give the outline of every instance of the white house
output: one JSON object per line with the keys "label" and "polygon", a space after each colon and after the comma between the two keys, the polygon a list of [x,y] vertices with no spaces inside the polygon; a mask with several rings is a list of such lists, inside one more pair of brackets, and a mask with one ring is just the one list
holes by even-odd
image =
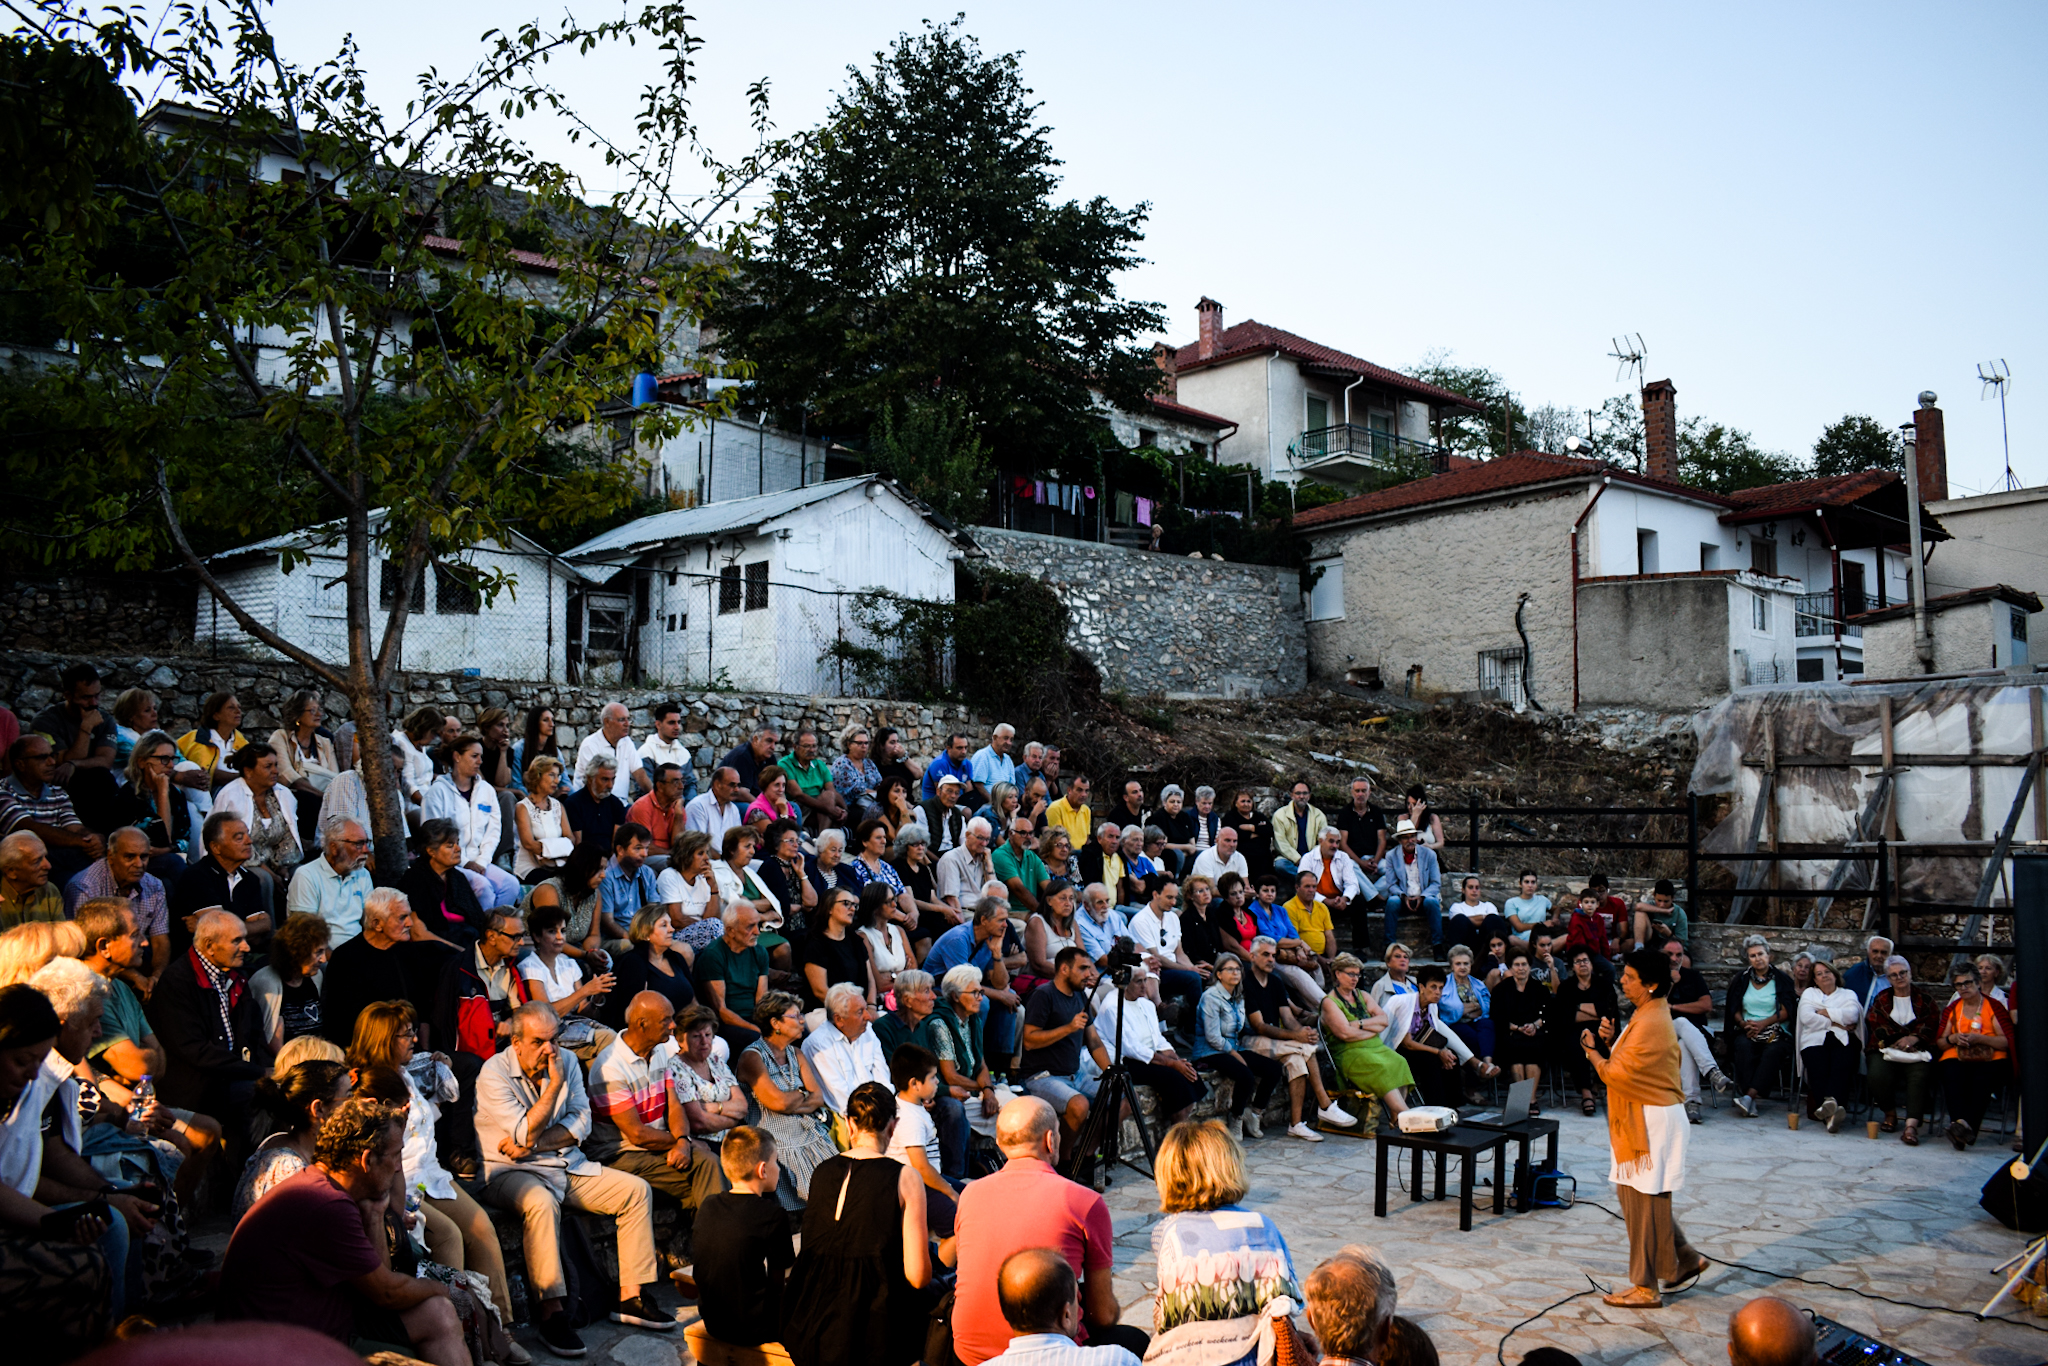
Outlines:
{"label": "white house", "polygon": [[[437,672],[473,671],[489,678],[571,682],[567,612],[583,577],[578,570],[515,531],[509,541],[481,544],[451,562],[434,562],[415,580],[399,664],[408,669]],[[339,663],[347,661],[345,559],[340,522],[288,533],[208,557],[212,572],[234,600],[266,627],[322,659]],[[196,643],[267,656],[271,654],[202,588],[198,589],[195,634]],[[384,560],[373,573],[372,643],[378,644],[399,591],[396,563]],[[504,574],[507,584],[488,602],[477,586],[482,577]],[[301,549],[311,557],[286,570],[285,550]],[[382,516],[373,514],[373,534]]]}
{"label": "white house", "polygon": [[587,680],[616,676],[798,692],[841,692],[843,681],[827,652],[840,639],[866,644],[851,612],[854,600],[878,590],[925,601],[953,601],[957,563],[980,552],[966,532],[903,494],[891,480],[864,476],[653,514],[596,537],[564,554],[592,582],[579,596],[578,673]]}

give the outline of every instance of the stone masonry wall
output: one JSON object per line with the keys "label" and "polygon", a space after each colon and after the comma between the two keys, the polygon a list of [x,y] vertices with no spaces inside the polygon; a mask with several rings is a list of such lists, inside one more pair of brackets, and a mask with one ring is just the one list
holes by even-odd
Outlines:
{"label": "stone masonry wall", "polygon": [[1070,644],[1098,666],[1108,690],[1173,698],[1276,696],[1301,692],[1306,685],[1306,639],[1297,572],[1291,569],[1175,556],[1022,532],[976,527],[973,536],[997,566],[1042,580],[1057,593],[1070,612]]}
{"label": "stone masonry wall", "polygon": [[164,650],[185,646],[193,639],[194,589],[179,574],[139,573],[122,575],[13,578],[0,585],[0,639],[13,649],[43,650],[58,642],[75,649]]}
{"label": "stone masonry wall", "polygon": [[[517,682],[418,672],[405,674],[391,701],[393,719],[424,703],[456,711],[471,728],[482,709],[500,705],[512,712],[515,738],[523,734],[527,710],[537,705],[554,709],[564,751],[597,728],[599,710],[610,701],[622,701],[633,711],[632,733],[637,739],[653,729],[645,706],[664,699],[681,703],[702,789],[716,760],[751,733],[754,723],[766,719],[789,741],[798,723],[809,722],[824,730],[823,752],[838,755],[837,732],[850,723],[897,726],[914,756],[929,756],[943,747],[947,730],[964,730],[982,744],[989,725],[958,706],[927,706],[902,702],[761,693],[659,690],[594,691],[566,685]],[[80,657],[95,665],[105,681],[106,706],[126,687],[143,686],[160,697],[160,726],[175,736],[193,728],[201,700],[213,690],[233,691],[246,710],[242,730],[253,739],[265,738],[280,724],[279,713],[292,694],[308,684],[303,668],[288,662],[157,656],[54,655],[20,650],[0,650],[0,698],[25,722],[57,697],[59,671]],[[348,717],[348,703],[339,693],[321,689],[329,726]]]}

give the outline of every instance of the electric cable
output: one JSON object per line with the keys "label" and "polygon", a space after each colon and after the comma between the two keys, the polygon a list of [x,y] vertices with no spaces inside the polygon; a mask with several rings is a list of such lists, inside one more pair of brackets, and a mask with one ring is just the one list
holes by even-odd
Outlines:
{"label": "electric cable", "polygon": [[1509,1328],[1500,1338],[1496,1350],[1497,1366],[1506,1366],[1504,1354],[1506,1342],[1520,1329],[1539,1320],[1551,1312],[1567,1304],[1591,1294],[1603,1294],[1608,1293],[1587,1275],[1590,1289],[1576,1292],[1547,1306]]}
{"label": "electric cable", "polygon": [[[1801,1276],[1790,1272],[1756,1266],[1715,1256],[1695,1247],[1705,1261],[1776,1280],[1787,1280],[1925,1312],[1942,1313],[1966,1318],[1979,1323],[1993,1322],[2027,1328],[2033,1331],[2048,1333],[2048,1325],[2000,1315],[1988,1317],[1973,1311],[1904,1300],[1878,1293]],[[1574,1204],[1590,1206],[1626,1223],[1620,1213],[1596,1201],[1580,1198]]]}

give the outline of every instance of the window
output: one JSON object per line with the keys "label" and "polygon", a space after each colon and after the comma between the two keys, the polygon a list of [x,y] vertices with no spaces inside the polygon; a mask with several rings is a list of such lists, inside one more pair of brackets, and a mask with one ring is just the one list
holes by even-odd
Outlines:
{"label": "window", "polygon": [[1752,571],[1763,576],[1774,577],[1778,576],[1777,557],[1777,547],[1775,542],[1752,536],[1750,540],[1751,566]]}
{"label": "window", "polygon": [[585,641],[587,653],[623,656],[627,648],[629,601],[623,594],[589,594],[585,603],[586,626]]}
{"label": "window", "polygon": [[1305,405],[1305,431],[1320,431],[1329,427],[1329,405],[1327,399],[1312,395],[1307,397]]}
{"label": "window", "polygon": [[2027,630],[2028,613],[2019,609],[2013,609],[2011,613],[2011,639],[2016,642],[2024,642],[2028,639]]}
{"label": "window", "polygon": [[1856,615],[1868,610],[1865,575],[1865,566],[1857,561],[1844,559],[1840,562],[1841,580],[1841,615],[1845,618]]}
{"label": "window", "polygon": [[1660,573],[1658,558],[1657,532],[1653,530],[1639,529],[1636,534],[1638,557],[1638,573],[1645,575]]}
{"label": "window", "polygon": [[480,591],[469,570],[452,570],[447,566],[437,562],[434,566],[436,613],[443,615],[475,615],[480,613]]}
{"label": "window", "polygon": [[1825,681],[1824,675],[1825,661],[1819,658],[1801,658],[1796,661],[1796,681],[1804,683]]}
{"label": "window", "polygon": [[1311,561],[1311,571],[1318,571],[1309,592],[1307,618],[1312,621],[1341,620],[1344,616],[1343,585],[1343,558],[1339,556]]}
{"label": "window", "polygon": [[1720,568],[1720,546],[1709,543],[1700,543],[1700,568],[1704,571],[1712,571]]}
{"label": "window", "polygon": [[1771,628],[1769,599],[1763,594],[1751,592],[1752,628],[1759,633],[1769,633]]}
{"label": "window", "polygon": [[750,611],[767,609],[769,602],[768,562],[762,561],[745,565],[745,610]]}
{"label": "window", "polygon": [[[400,571],[399,563],[388,558],[381,560],[379,582],[379,606],[389,610],[397,604],[398,582]],[[425,571],[423,566],[415,576],[408,595],[407,606],[409,612],[419,612],[424,609],[425,593]]]}
{"label": "window", "polygon": [[741,607],[741,569],[735,565],[728,565],[720,570],[718,593],[718,612],[723,615],[738,612]]}
{"label": "window", "polygon": [[1157,432],[1151,429],[1140,427],[1137,432],[1137,446],[1141,448],[1159,448],[1159,436]]}

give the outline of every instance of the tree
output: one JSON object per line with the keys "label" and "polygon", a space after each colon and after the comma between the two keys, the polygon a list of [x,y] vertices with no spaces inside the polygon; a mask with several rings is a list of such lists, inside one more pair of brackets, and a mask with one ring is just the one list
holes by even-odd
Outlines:
{"label": "tree", "polygon": [[1903,445],[1897,433],[1868,415],[1850,414],[1827,426],[1813,447],[1813,474],[1824,477],[1853,473],[1868,469],[1904,471]]}
{"label": "tree", "polygon": [[1760,450],[1749,433],[1698,417],[1681,420],[1678,434],[1680,479],[1687,484],[1722,494],[1804,478],[1809,472],[1795,457],[1785,453]]}
{"label": "tree", "polygon": [[[1120,299],[1115,276],[1135,265],[1147,206],[1121,210],[1104,200],[1056,202],[1058,166],[1014,54],[986,56],[957,20],[900,37],[868,70],[854,70],[822,129],[776,179],[772,227],[745,263],[746,283],[714,312],[724,349],[754,366],[756,396],[770,410],[805,414],[814,428],[866,434],[934,397],[953,399],[1000,468],[1025,469],[1094,451],[1112,440],[1097,409],[1096,390],[1121,408],[1134,409],[1161,379],[1139,336],[1165,326],[1157,306]],[[953,490],[962,499],[986,498],[986,483]]]}
{"label": "tree", "polygon": [[892,409],[886,409],[870,443],[870,467],[898,481],[914,496],[957,523],[971,524],[984,508],[993,473],[984,444],[958,397],[943,394],[907,403],[900,422]]}
{"label": "tree", "polygon": [[[698,42],[680,5],[655,2],[618,21],[486,33],[482,58],[466,76],[422,75],[415,98],[391,119],[370,102],[353,48],[307,69],[281,56],[257,0],[176,8],[160,26],[140,11],[36,0],[0,74],[37,82],[32,98],[8,100],[0,146],[21,146],[68,107],[91,112],[93,185],[55,174],[12,185],[0,247],[0,297],[34,297],[27,341],[45,348],[14,367],[9,411],[42,421],[43,449],[7,443],[8,516],[28,519],[47,556],[149,565],[168,547],[246,632],[345,696],[369,754],[384,752],[389,697],[411,604],[400,594],[376,638],[372,568],[392,559],[403,583],[522,522],[545,529],[625,505],[638,470],[600,455],[534,468],[549,442],[621,399],[634,373],[655,368],[722,285],[746,234],[732,204],[784,150],[767,138],[764,88],[750,91],[760,145],[739,163],[721,164],[695,139],[690,100]],[[307,509],[333,519],[325,534],[346,553],[347,662],[322,660],[260,622],[213,576],[202,550],[230,530],[307,518]],[[638,42],[661,53],[662,80],[642,93],[631,141],[607,139],[570,109],[543,77],[547,64]],[[512,129],[526,119],[556,121],[619,172],[621,189],[593,205],[568,170],[537,155]],[[405,831],[392,772],[374,763],[365,772],[381,866],[403,868]],[[126,80],[129,120],[109,120],[107,90]],[[652,410],[638,419],[647,437],[673,434],[677,421]],[[77,433],[92,459],[46,458]],[[142,87],[163,101],[134,117]],[[485,594],[515,586],[485,579]]]}

